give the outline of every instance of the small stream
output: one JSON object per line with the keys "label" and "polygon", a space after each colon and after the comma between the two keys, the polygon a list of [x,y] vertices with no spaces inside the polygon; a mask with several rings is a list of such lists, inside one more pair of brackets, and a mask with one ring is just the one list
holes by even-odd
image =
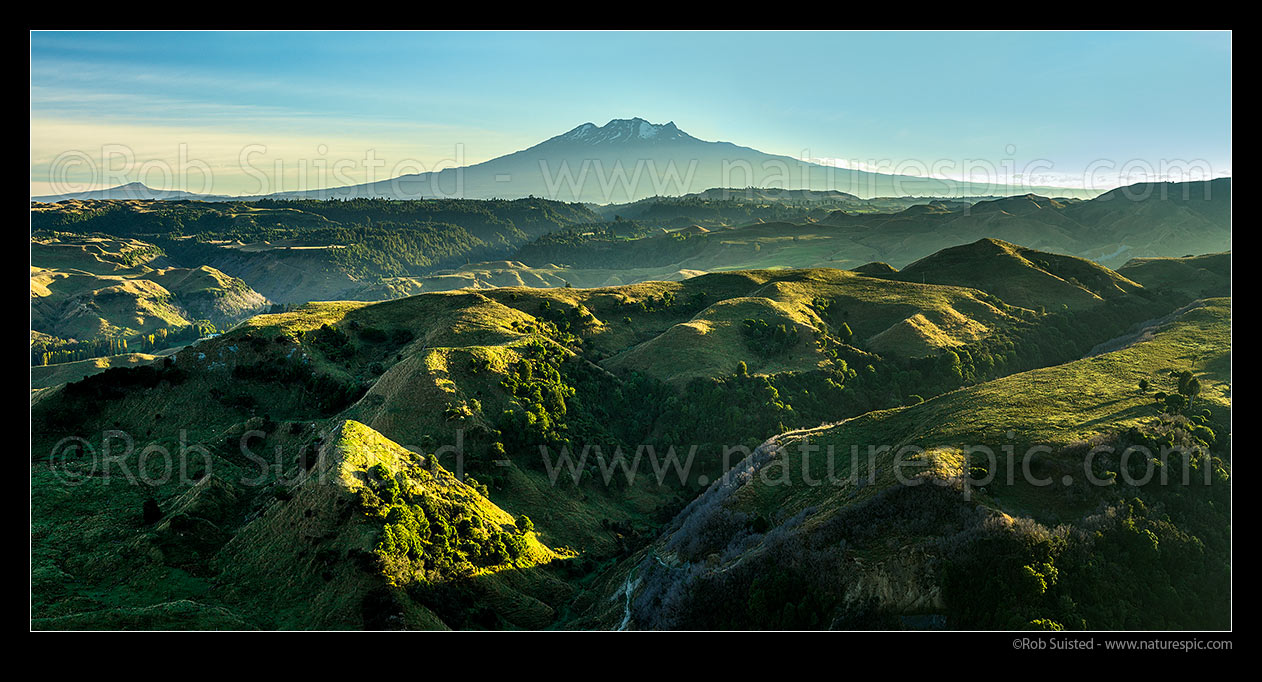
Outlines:
{"label": "small stream", "polygon": [[618,631],[624,631],[628,628],[631,618],[631,600],[635,589],[640,581],[634,578],[636,571],[634,568],[629,575],[625,583],[622,591],[625,596],[624,611],[624,616],[620,624],[616,629]]}

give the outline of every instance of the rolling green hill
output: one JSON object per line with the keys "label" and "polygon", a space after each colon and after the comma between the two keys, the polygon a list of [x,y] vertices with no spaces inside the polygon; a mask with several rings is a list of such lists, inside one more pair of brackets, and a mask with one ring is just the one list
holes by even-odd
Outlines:
{"label": "rolling green hill", "polygon": [[[1145,629],[1226,628],[1230,626],[1230,300],[1209,298],[1163,325],[1151,338],[1111,353],[1001,378],[913,405],[776,436],[746,460],[743,475],[717,482],[678,516],[656,542],[603,578],[608,599],[596,600],[583,626],[658,628],[835,627],[900,628],[919,621],[964,628]],[[1153,391],[1174,391],[1175,371],[1187,371],[1200,382],[1189,407],[1160,410]],[[1163,454],[1162,445],[1188,447],[1194,455]]]}
{"label": "rolling green hill", "polygon": [[[1018,244],[1041,251],[1089,259],[1114,268],[1135,257],[1172,257],[1230,249],[1230,179],[1154,186],[1134,185],[1087,201],[1027,195],[994,199],[890,206],[880,211],[836,210],[825,217],[777,215],[760,216],[750,212],[748,220],[700,222],[709,232],[646,233],[638,238],[593,232],[585,236],[568,231],[546,236],[519,248],[514,258],[531,267],[562,266],[578,269],[670,268],[697,272],[776,267],[855,267],[878,260],[899,268],[944,249],[989,238]],[[677,228],[702,220],[693,205],[704,200],[678,201],[680,223],[668,223]],[[663,222],[673,203],[662,200],[653,215]],[[642,223],[645,214],[632,214]]]}
{"label": "rolling green hill", "polygon": [[1073,309],[1097,305],[1107,299],[1122,297],[1137,291],[1140,287],[1116,272],[1082,259],[1031,250],[998,240],[987,238],[971,244],[946,249],[911,264],[891,276],[900,280],[973,287],[991,292],[1010,304],[1035,309]]}
{"label": "rolling green hill", "polygon": [[[453,578],[476,581],[485,589],[490,585],[524,603],[505,603],[506,621],[522,627],[543,627],[555,617],[552,607],[519,592],[521,586],[499,574],[528,572],[532,567],[567,558],[540,543],[535,533],[519,528],[515,519],[439,465],[426,466],[424,458],[392,442],[358,422],[347,420],[334,427],[311,468],[300,476],[284,499],[267,507],[224,546],[218,556],[224,580],[233,586],[228,596],[270,628],[363,628],[426,629],[446,627],[440,616],[424,605],[423,591]],[[382,563],[379,571],[363,570],[375,561]],[[492,597],[485,608],[500,605]],[[296,535],[310,543],[294,543]]]}
{"label": "rolling green hill", "polygon": [[[978,341],[995,328],[1013,323],[1015,318],[978,291],[882,281],[839,270],[748,271],[741,273],[755,284],[745,296],[724,299],[702,309],[688,321],[674,325],[661,334],[609,359],[605,364],[612,369],[632,369],[674,383],[685,383],[695,377],[717,377],[729,372],[736,361],[745,362],[750,372],[766,374],[788,371],[808,371],[831,365],[828,345],[817,340],[816,336],[835,334],[843,323],[850,331],[847,341],[851,348],[898,358],[922,357]],[[794,338],[786,352],[763,354],[745,329],[744,320],[761,320],[773,325],[785,325]]]}
{"label": "rolling green hill", "polygon": [[1229,296],[1231,292],[1231,253],[1221,253],[1179,258],[1143,258],[1131,259],[1117,272],[1150,289],[1172,289],[1188,295],[1203,297]]}
{"label": "rolling green hill", "polygon": [[164,252],[150,243],[130,238],[119,239],[62,233],[32,239],[30,280],[32,364],[36,365],[79,360],[129,350],[153,352],[202,335],[201,328],[226,327],[267,307],[268,301],[241,280],[207,266],[192,268],[172,267]]}
{"label": "rolling green hill", "polygon": [[[832,524],[824,510],[849,509],[852,493],[751,488],[738,509],[752,533],[724,517],[701,544],[660,551],[708,498],[709,482],[769,437],[844,421],[874,438],[965,437],[981,427],[1023,429],[1020,440],[1050,434],[1078,440],[1144,424],[1156,390],[1175,394],[1168,373],[1197,334],[1208,351],[1195,364],[1203,388],[1180,419],[1211,410],[1206,426],[1226,441],[1227,388],[1223,301],[1191,307],[1156,338],[1089,359],[1092,349],[1193,302],[1178,286],[1153,291],[1093,264],[995,242],[973,255],[980,271],[1020,267],[1012,277],[1087,277],[1094,304],[1057,308],[1065,292],[1047,287],[1015,287],[1035,299],[1016,306],[994,291],[1005,278],[973,279],[973,289],[827,268],[719,272],[676,281],[589,288],[495,288],[426,293],[384,302],[320,301],[252,317],[225,334],[197,342],[147,366],[114,369],[40,391],[32,402],[33,608],[36,628],[414,628],[675,627],[695,616],[688,604],[707,603],[706,580],[684,583],[685,599],[648,618],[637,604],[654,590],[625,586],[643,578],[645,556],[699,568],[744,555],[759,534],[807,541],[804,551],[776,557],[789,584],[736,584],[761,611],[738,616],[716,607],[712,616],[731,627],[859,627],[867,617],[884,627],[911,612],[1013,628],[1042,617],[1068,627],[1117,622],[1089,612],[969,600],[939,581],[905,604],[880,600],[906,575],[936,576],[902,560],[898,535],[853,538],[858,555],[817,553],[789,518]],[[993,509],[1026,523],[1077,522],[1080,506],[1049,502],[1018,486],[984,508],[947,506],[939,521],[963,533]],[[860,611],[838,601],[802,606],[800,571],[849,580],[853,558],[889,567],[864,579]],[[928,561],[937,555],[917,511],[893,506],[879,527],[906,525],[907,543]],[[1170,522],[1218,555],[1218,541],[1179,517]],[[933,470],[952,471],[957,459],[943,456]]]}
{"label": "rolling green hill", "polygon": [[450,200],[404,201],[358,199],[346,201],[274,200],[243,202],[69,200],[55,204],[32,203],[32,228],[37,236],[58,232],[88,233],[143,240],[164,251],[170,263],[192,268],[205,265],[242,279],[268,299],[280,303],[343,299],[385,278],[424,275],[438,268],[507,255],[511,249],[543,234],[575,224],[600,222],[598,215],[585,206],[536,199],[472,201]]}

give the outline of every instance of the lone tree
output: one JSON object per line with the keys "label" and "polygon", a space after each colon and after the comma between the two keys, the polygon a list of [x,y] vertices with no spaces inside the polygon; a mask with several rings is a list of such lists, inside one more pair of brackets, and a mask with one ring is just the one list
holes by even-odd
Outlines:
{"label": "lone tree", "polygon": [[851,343],[853,336],[853,332],[848,323],[843,322],[838,329],[838,335],[840,340],[844,343]]}
{"label": "lone tree", "polygon": [[1198,396],[1201,390],[1199,379],[1192,377],[1185,382],[1182,381],[1178,391],[1190,400]]}
{"label": "lone tree", "polygon": [[1150,385],[1147,379],[1141,379],[1138,384],[1139,390],[1142,392],[1146,392]]}

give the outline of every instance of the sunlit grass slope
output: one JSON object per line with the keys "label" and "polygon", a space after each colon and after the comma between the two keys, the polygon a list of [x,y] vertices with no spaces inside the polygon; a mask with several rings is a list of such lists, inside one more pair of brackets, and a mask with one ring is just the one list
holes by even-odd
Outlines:
{"label": "sunlit grass slope", "polygon": [[[511,516],[437,464],[427,464],[425,458],[394,443],[360,423],[347,420],[332,430],[313,467],[294,483],[288,499],[273,502],[231,540],[216,557],[224,568],[223,579],[231,585],[229,599],[261,621],[282,628],[362,628],[392,624],[371,620],[397,618],[396,626],[411,629],[445,628],[441,620],[423,606],[397,596],[384,602],[384,613],[365,612],[364,601],[374,590],[387,595],[406,595],[406,591],[381,591],[388,585],[400,587],[459,578],[494,582],[499,571],[527,568],[563,557],[540,543],[533,532],[519,533]],[[382,535],[402,527],[399,518],[412,518],[429,516],[428,524],[443,523],[466,530],[460,542],[475,546],[504,531],[521,538],[520,553],[513,559],[468,559],[465,553],[440,546],[434,535],[408,552],[385,547]],[[388,512],[365,507],[365,495],[377,498],[385,480],[398,487]],[[537,611],[535,623],[551,620],[550,608],[533,599]],[[378,555],[385,556],[385,567],[379,570],[371,560]]]}
{"label": "sunlit grass slope", "polygon": [[[843,324],[852,332],[850,343],[859,349],[899,357],[919,357],[978,340],[995,327],[1013,320],[1003,303],[981,292],[962,288],[885,280],[841,270],[814,270],[751,271],[746,274],[761,281],[759,286],[751,287],[745,296],[726,299],[707,306],[689,319],[605,362],[612,369],[633,369],[679,384],[696,377],[711,377],[729,373],[737,362],[745,362],[752,373],[813,370],[828,362],[813,336],[820,329],[833,333]],[[773,325],[786,324],[800,339],[787,353],[766,357],[754,352],[741,330],[746,319],[766,320]]]}

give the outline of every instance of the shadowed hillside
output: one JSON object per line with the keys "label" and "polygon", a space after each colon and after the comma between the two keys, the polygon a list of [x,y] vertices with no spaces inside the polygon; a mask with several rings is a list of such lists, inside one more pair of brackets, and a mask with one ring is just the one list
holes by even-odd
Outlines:
{"label": "shadowed hillside", "polygon": [[1150,289],[1170,289],[1198,297],[1230,296],[1231,290],[1231,253],[1221,253],[1179,258],[1137,258],[1128,262],[1117,272]]}
{"label": "shadowed hillside", "polygon": [[[1171,257],[1230,249],[1230,179],[1162,186],[1161,192],[1141,184],[1087,202],[1027,195],[969,202],[933,202],[875,212],[836,211],[824,217],[758,219],[708,226],[708,233],[680,229],[663,235],[647,231],[630,236],[587,229],[583,232],[568,230],[545,236],[519,248],[515,257],[530,267],[559,266],[580,270],[673,269],[697,272],[775,267],[826,267],[855,268],[877,260],[899,268],[946,248],[983,239],[995,239],[1050,253],[1078,256],[1115,268],[1134,257]],[[690,216],[679,228],[696,221]]]}
{"label": "shadowed hillside", "polygon": [[1125,296],[1140,289],[1135,283],[1106,268],[1081,259],[1036,251],[993,239],[984,239],[972,244],[950,248],[918,261],[889,276],[906,281],[973,287],[991,292],[1011,304],[1034,309],[1072,309],[1096,305],[1107,299]]}

